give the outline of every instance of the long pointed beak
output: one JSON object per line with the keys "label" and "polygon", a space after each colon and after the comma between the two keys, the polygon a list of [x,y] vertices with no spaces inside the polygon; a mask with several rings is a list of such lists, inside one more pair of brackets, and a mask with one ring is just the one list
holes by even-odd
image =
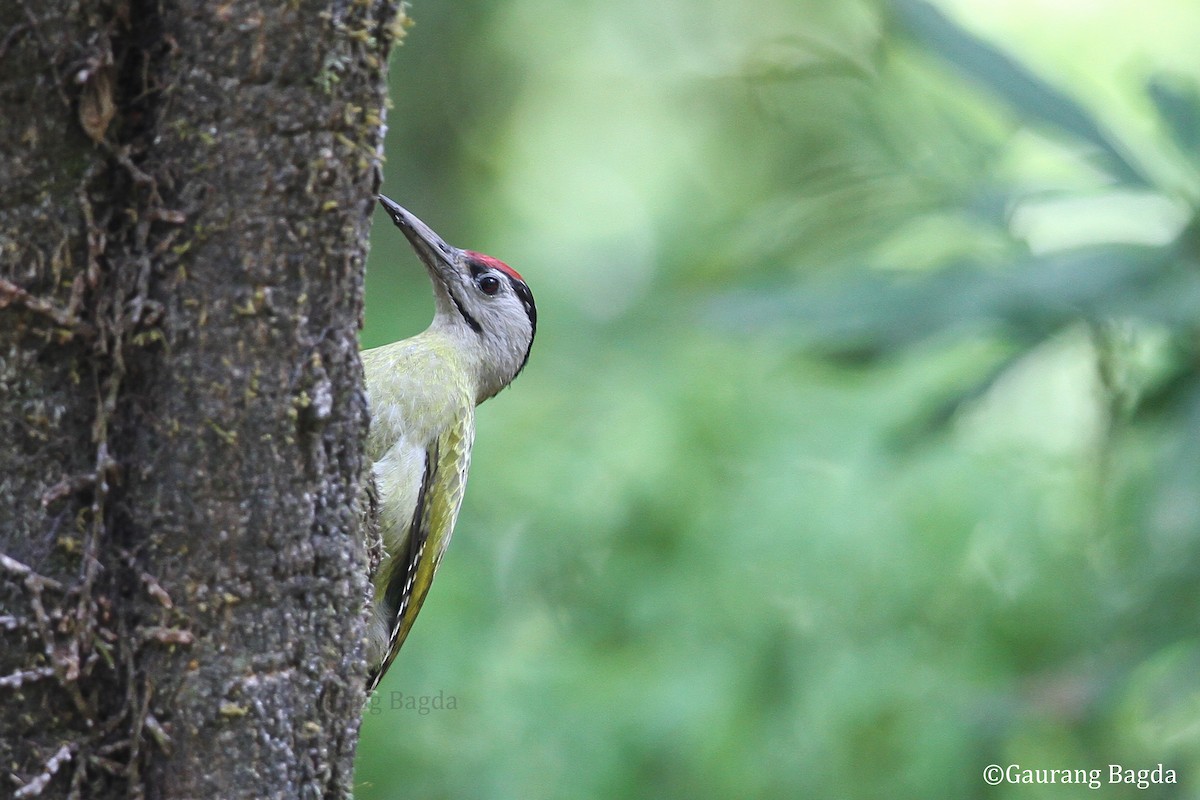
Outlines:
{"label": "long pointed beak", "polygon": [[448,244],[422,221],[404,208],[387,197],[380,195],[378,200],[394,222],[404,234],[431,275],[447,283],[451,281],[456,272],[456,263],[460,250]]}

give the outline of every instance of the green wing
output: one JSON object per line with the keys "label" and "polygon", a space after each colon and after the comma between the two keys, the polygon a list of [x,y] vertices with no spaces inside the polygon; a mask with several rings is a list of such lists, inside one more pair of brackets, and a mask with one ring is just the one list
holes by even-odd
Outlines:
{"label": "green wing", "polygon": [[397,655],[423,604],[451,537],[463,497],[469,464],[473,430],[473,414],[469,413],[443,433],[425,453],[424,471],[403,554],[397,554],[383,590],[382,602],[389,618],[396,622],[391,630],[387,654],[376,673],[371,677],[369,691],[374,689]]}

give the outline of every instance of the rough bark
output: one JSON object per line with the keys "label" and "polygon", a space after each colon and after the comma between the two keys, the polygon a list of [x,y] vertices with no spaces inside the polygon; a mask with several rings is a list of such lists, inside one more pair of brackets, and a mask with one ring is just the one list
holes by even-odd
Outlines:
{"label": "rough bark", "polygon": [[366,411],[356,342],[369,216],[377,186],[386,54],[399,24],[396,0],[7,0],[0,4],[0,380],[0,759],[0,796],[197,798],[348,797],[364,678],[359,650],[365,567],[354,500],[359,490]]}

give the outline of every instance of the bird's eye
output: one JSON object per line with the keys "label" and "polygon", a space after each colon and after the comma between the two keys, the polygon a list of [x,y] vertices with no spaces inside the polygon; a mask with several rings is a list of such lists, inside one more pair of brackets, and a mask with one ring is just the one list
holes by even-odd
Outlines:
{"label": "bird's eye", "polygon": [[483,275],[478,280],[477,284],[482,292],[487,295],[491,296],[496,294],[500,287],[500,282],[494,275]]}

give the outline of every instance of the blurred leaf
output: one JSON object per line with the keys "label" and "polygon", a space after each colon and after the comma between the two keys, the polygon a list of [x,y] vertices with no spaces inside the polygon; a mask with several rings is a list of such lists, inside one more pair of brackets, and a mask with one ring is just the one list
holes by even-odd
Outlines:
{"label": "blurred leaf", "polygon": [[1064,92],[1052,86],[1006,53],[963,29],[937,8],[924,0],[891,0],[896,18],[908,34],[959,71],[996,95],[1028,121],[1050,124],[1098,148],[1103,155],[1109,171],[1121,182],[1139,186],[1150,186],[1150,181],[1123,154],[1111,137],[1085,107]]}
{"label": "blurred leaf", "polygon": [[1200,156],[1200,91],[1194,82],[1179,76],[1156,75],[1148,82],[1147,91],[1170,135],[1183,152],[1194,159]]}
{"label": "blurred leaf", "polygon": [[874,272],[842,277],[837,286],[805,288],[786,292],[743,292],[721,299],[713,317],[740,328],[785,326],[826,353],[881,355],[929,338],[999,328],[1018,340],[1032,342],[1075,320],[1125,314],[1172,326],[1192,318],[1200,298],[1200,276],[1189,270],[1171,270],[1175,253],[1172,248],[1127,245],[1092,247],[1031,259],[1008,270],[965,263],[928,275],[885,276]]}

